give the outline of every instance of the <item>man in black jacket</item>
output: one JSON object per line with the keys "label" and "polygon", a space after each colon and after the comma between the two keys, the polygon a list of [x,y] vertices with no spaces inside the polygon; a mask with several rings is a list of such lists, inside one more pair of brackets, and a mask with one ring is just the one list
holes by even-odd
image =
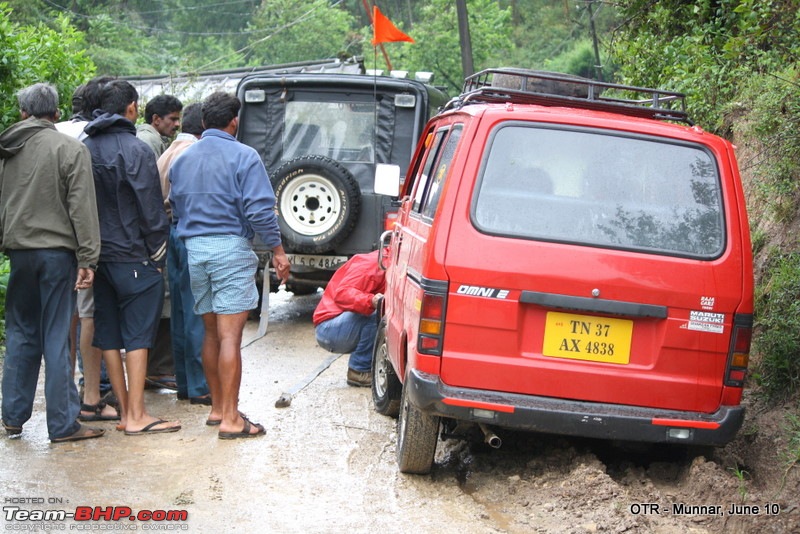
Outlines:
{"label": "man in black jacket", "polygon": [[[128,436],[178,431],[179,423],[165,421],[147,414],[144,402],[144,390],[148,353],[153,344],[163,302],[164,289],[161,271],[165,262],[168,233],[168,223],[161,196],[160,181],[155,159],[147,145],[137,138],[134,124],[138,115],[138,93],[128,81],[115,80],[102,87],[100,109],[85,130],[89,137],[84,141],[91,153],[101,235],[100,263],[95,283],[95,327],[94,345],[102,350],[112,384],[121,408],[121,427]],[[127,390],[121,357],[121,348],[126,350]]]}

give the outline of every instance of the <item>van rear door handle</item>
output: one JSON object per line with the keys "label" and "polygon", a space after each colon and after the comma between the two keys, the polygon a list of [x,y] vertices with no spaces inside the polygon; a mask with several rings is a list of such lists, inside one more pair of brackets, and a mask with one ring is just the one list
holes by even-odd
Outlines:
{"label": "van rear door handle", "polygon": [[635,317],[649,317],[663,319],[668,316],[668,310],[666,306],[655,305],[631,302],[572,296],[523,290],[520,296],[520,302],[534,304],[549,308],[561,309],[571,311],[585,311]]}

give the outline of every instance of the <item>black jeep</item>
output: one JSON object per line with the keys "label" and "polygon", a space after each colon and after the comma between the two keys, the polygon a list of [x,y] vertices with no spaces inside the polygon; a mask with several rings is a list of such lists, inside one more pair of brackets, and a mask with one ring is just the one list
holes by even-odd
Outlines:
{"label": "black jeep", "polygon": [[[267,167],[276,196],[283,243],[292,263],[292,273],[287,289],[299,294],[310,293],[327,283],[334,271],[352,255],[377,249],[381,232],[391,226],[396,207],[392,198],[378,194],[374,190],[375,169],[381,164],[398,165],[402,180],[420,135],[428,119],[446,100],[446,95],[435,87],[412,79],[366,74],[362,64],[357,73],[283,72],[256,73],[242,79],[236,91],[242,103],[238,139],[258,151]],[[261,260],[257,280],[261,283],[270,252],[256,240],[256,250]],[[276,289],[274,275],[270,287]]]}

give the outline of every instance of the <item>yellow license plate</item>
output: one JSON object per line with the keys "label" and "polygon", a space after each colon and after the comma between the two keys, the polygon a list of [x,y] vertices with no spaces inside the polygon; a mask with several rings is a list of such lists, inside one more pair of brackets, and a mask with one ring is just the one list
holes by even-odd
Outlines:
{"label": "yellow license plate", "polygon": [[543,350],[543,355],[553,357],[574,359],[619,364],[629,364],[633,324],[632,320],[589,316],[556,312],[548,312],[546,316]]}

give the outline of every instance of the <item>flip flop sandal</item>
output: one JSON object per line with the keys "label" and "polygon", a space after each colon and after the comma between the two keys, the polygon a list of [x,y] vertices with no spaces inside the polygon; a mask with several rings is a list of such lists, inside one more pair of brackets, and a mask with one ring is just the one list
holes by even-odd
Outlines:
{"label": "flip flop sandal", "polygon": [[105,430],[96,428],[89,427],[84,425],[80,425],[80,428],[74,433],[68,436],[49,440],[53,443],[58,443],[78,441],[89,439],[98,438],[104,435]]}
{"label": "flip flop sandal", "polygon": [[176,432],[181,429],[181,425],[174,426],[162,428],[153,428],[160,424],[166,423],[169,421],[161,420],[159,419],[147,425],[140,430],[136,431],[131,431],[125,430],[125,435],[130,436],[150,434],[167,433]]}
{"label": "flip flop sandal", "polygon": [[[266,434],[265,427],[257,423],[251,423],[247,418],[243,418],[244,422],[243,428],[241,432],[219,432],[219,439],[255,438]],[[258,431],[255,433],[250,433],[251,426],[255,427]]]}
{"label": "flip flop sandal", "polygon": [[81,412],[94,412],[90,415],[79,414],[78,419],[85,422],[100,421],[117,421],[121,419],[118,410],[115,415],[102,415],[102,409],[108,405],[105,402],[101,401],[94,405],[86,404],[82,403],[80,408]]}

